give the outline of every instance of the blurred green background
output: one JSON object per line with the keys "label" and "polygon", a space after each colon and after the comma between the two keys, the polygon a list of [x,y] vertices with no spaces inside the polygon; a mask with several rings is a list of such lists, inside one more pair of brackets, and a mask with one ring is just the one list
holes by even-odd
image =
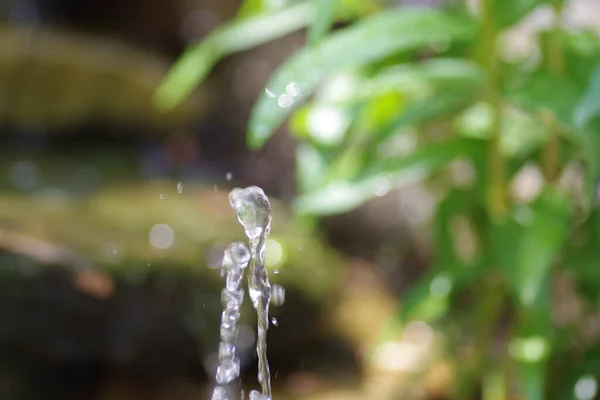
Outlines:
{"label": "blurred green background", "polygon": [[[593,0],[140,0],[10,0],[0,3],[0,200],[0,399],[209,399],[216,365],[222,280],[218,271],[225,245],[244,236],[226,197],[232,187],[258,185],[271,197],[275,224],[266,249],[271,281],[286,286],[286,304],[272,309],[277,322],[269,331],[269,351],[275,400],[342,400],[451,399],[462,400],[599,400],[600,360],[600,2]],[[242,365],[241,392],[256,387],[255,318],[246,300],[238,346]]]}

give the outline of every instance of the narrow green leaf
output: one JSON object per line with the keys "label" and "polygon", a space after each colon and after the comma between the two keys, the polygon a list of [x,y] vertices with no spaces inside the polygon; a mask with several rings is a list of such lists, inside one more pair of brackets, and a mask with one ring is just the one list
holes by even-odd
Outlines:
{"label": "narrow green leaf", "polygon": [[574,122],[577,127],[582,129],[587,127],[590,123],[593,120],[600,115],[600,64],[598,64],[592,72],[589,81],[587,89],[585,93],[576,105],[574,113]]}
{"label": "narrow green leaf", "polygon": [[317,4],[315,9],[315,13],[313,21],[309,28],[308,36],[310,45],[317,45],[325,36],[333,24],[334,22],[336,7],[340,0],[317,0]]}
{"label": "narrow green leaf", "polygon": [[298,147],[296,153],[296,174],[298,183],[298,187],[301,193],[317,189],[324,181],[328,169],[326,161],[324,158],[315,147],[308,143],[301,143]]}
{"label": "narrow green leaf", "polygon": [[412,182],[415,177],[418,181],[434,170],[451,161],[458,156],[469,156],[485,150],[482,141],[461,138],[447,142],[428,146],[421,148],[410,154],[404,157],[386,159],[376,163],[365,169],[362,175],[363,179],[373,176],[377,176],[381,174],[390,174],[393,176],[405,178]]}
{"label": "narrow green leaf", "polygon": [[522,18],[538,6],[545,3],[551,3],[555,0],[493,0],[493,8],[492,8],[494,19],[499,27],[506,27],[515,24]]}
{"label": "narrow green leaf", "polygon": [[573,114],[577,101],[581,95],[581,88],[570,76],[554,76],[545,72],[539,72],[528,80],[525,85],[515,90],[508,91],[507,96],[518,105],[530,111],[535,111],[546,110],[550,111],[564,124],[568,126],[573,126]]}
{"label": "narrow green leaf", "polygon": [[473,96],[474,91],[450,91],[452,92],[439,93],[437,96],[420,101],[410,105],[392,121],[376,133],[373,143],[379,143],[400,131],[399,130],[431,121],[444,115],[460,111],[464,107],[468,105]]}
{"label": "narrow green leaf", "polygon": [[160,110],[167,111],[173,108],[192,92],[195,87],[201,83],[214,65],[222,58],[230,54],[248,49],[284,36],[307,26],[313,15],[316,4],[312,1],[298,3],[278,11],[261,14],[240,20],[236,19],[219,27],[204,40],[188,49],[184,53],[171,69],[164,80],[155,93],[154,100],[155,107]]}
{"label": "narrow green leaf", "polygon": [[387,160],[372,166],[362,173],[356,181],[336,181],[319,190],[299,196],[294,203],[294,211],[299,214],[328,215],[346,212],[363,204],[375,196],[384,194],[391,189],[404,186],[421,180],[456,157],[462,155],[483,151],[483,144],[477,141],[463,139],[419,149],[406,157]]}
{"label": "narrow green leaf", "polygon": [[524,231],[519,241],[519,247],[516,260],[515,271],[518,288],[519,300],[524,307],[532,305],[538,296],[541,286],[558,254],[565,243],[567,232],[569,216],[569,203],[563,196],[550,192],[545,192],[533,205],[531,211],[531,224]]}
{"label": "narrow green leaf", "polygon": [[[266,5],[264,0],[244,0],[242,4],[238,10],[236,17],[239,18],[245,18],[257,15],[265,11]],[[269,3],[271,2],[266,2]]]}
{"label": "narrow green leaf", "polygon": [[[248,142],[251,147],[258,148],[265,143],[293,109],[305,99],[322,79],[333,72],[347,68],[363,66],[395,53],[428,46],[442,40],[446,43],[470,38],[474,31],[472,23],[461,18],[457,18],[436,10],[395,10],[369,17],[354,25],[333,34],[316,46],[306,47],[299,51],[280,67],[266,87],[280,98],[274,98],[266,94],[262,95],[255,106],[250,119]],[[292,83],[294,90],[289,90]]]}

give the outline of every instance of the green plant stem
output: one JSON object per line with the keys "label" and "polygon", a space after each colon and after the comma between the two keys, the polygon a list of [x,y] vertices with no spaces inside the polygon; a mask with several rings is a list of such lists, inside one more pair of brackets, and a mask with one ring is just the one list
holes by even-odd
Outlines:
{"label": "green plant stem", "polygon": [[506,161],[502,153],[500,144],[502,127],[502,104],[499,97],[499,68],[496,50],[497,28],[493,17],[492,0],[482,0],[482,20],[481,63],[488,73],[488,82],[483,96],[492,105],[492,121],[488,153],[488,184],[487,197],[488,209],[492,218],[497,221],[503,220],[507,213]]}
{"label": "green plant stem", "polygon": [[474,347],[476,352],[474,364],[470,370],[474,372],[462,382],[457,393],[457,398],[465,399],[471,397],[473,389],[476,386],[473,381],[481,378],[485,373],[485,365],[488,364],[489,351],[494,337],[495,330],[499,316],[502,312],[505,302],[505,288],[502,279],[494,274],[490,274],[485,280],[477,289],[475,293],[475,298],[479,299],[477,307],[473,316],[473,328],[477,333],[475,337]]}
{"label": "green plant stem", "polygon": [[[558,124],[555,115],[545,113],[541,116],[548,130],[548,134],[547,141],[543,149],[541,162],[543,174],[547,182],[552,183],[558,178],[559,172],[560,146],[560,139],[558,133]],[[548,52],[547,66],[551,74],[559,76],[564,74],[565,64],[564,50],[560,41],[560,24],[561,6],[554,6],[554,26]]]}

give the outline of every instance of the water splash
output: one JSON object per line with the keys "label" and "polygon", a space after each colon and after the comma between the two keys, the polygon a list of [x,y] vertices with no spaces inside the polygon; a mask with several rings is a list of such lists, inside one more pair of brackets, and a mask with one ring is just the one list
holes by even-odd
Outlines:
{"label": "water splash", "polygon": [[255,390],[252,390],[249,394],[249,400],[270,400],[270,397],[259,392]]}
{"label": "water splash", "polygon": [[[221,275],[226,275],[226,285],[222,292],[222,303],[224,307],[221,320],[220,333],[221,341],[219,347],[219,364],[216,374],[216,380],[219,385],[225,385],[239,377],[240,371],[240,360],[235,355],[235,345],[239,330],[238,324],[240,316],[240,310],[243,300],[244,290],[240,287],[244,269],[246,268],[250,259],[250,252],[242,242],[234,242],[229,245],[225,251],[221,271]],[[213,390],[212,400],[228,400],[227,393],[223,386],[218,386]]]}
{"label": "water splash", "polygon": [[271,296],[271,289],[265,264],[265,244],[271,228],[272,213],[269,201],[263,190],[255,186],[244,189],[237,188],[232,190],[229,195],[230,204],[235,210],[249,240],[250,248],[250,256],[248,278],[249,295],[257,313],[258,325],[257,333],[258,379],[262,389],[262,395],[254,391],[250,393],[250,399],[262,400],[271,399],[270,372],[267,357],[267,332],[269,325],[269,307]]}

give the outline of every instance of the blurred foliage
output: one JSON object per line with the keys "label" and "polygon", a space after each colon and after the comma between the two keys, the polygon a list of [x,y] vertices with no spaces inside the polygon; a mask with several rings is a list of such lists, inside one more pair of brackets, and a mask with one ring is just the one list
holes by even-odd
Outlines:
{"label": "blurred foliage", "polygon": [[50,29],[2,28],[0,32],[0,80],[2,87],[0,98],[0,117],[5,123],[28,126],[43,126],[49,129],[60,129],[77,127],[90,122],[108,122],[118,125],[136,125],[152,129],[180,127],[185,126],[209,108],[208,97],[196,93],[167,113],[157,112],[152,105],[152,93],[169,66],[163,58],[117,41]]}
{"label": "blurred foliage", "polygon": [[[600,275],[597,262],[600,256],[600,219],[597,204],[597,184],[600,172],[600,37],[585,28],[565,29],[560,22],[566,2],[559,0],[480,0],[476,11],[457,0],[436,8],[355,9],[350,19],[337,14],[347,5],[344,1],[295,2],[275,10],[260,7],[261,2],[247,0],[238,18],[190,49],[175,66],[155,96],[160,107],[173,107],[202,80],[218,58],[276,38],[308,25],[308,44],[290,56],[266,84],[248,123],[248,145],[261,148],[289,116],[291,133],[297,138],[298,197],[293,201],[297,215],[319,216],[345,212],[407,184],[423,182],[443,190],[431,222],[435,259],[431,270],[404,296],[402,309],[382,340],[393,339],[404,323],[413,319],[438,323],[461,332],[448,340],[448,354],[455,358],[459,372],[455,398],[470,399],[480,386],[484,400],[513,399],[594,399],[600,373],[600,355],[594,342],[600,335],[588,327],[600,304]],[[554,16],[554,22],[536,34],[534,44],[539,56],[507,57],[499,39],[541,7]],[[574,299],[585,306],[561,317],[558,285],[574,281]],[[466,183],[450,176],[447,169],[460,158],[474,177]],[[475,355],[465,363],[456,351],[467,342],[475,346]],[[347,22],[343,27],[329,31],[335,20]],[[465,297],[471,303],[463,318]]]}

